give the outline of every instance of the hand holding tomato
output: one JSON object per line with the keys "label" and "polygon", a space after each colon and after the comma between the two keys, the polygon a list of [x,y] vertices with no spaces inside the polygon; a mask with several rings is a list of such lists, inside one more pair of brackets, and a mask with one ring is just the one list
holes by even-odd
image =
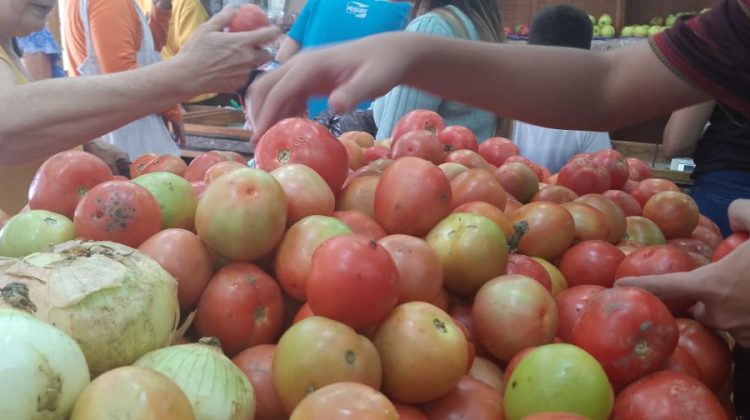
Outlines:
{"label": "hand holding tomato", "polygon": [[[717,261],[689,272],[675,273],[663,275],[628,277],[618,280],[616,286],[640,287],[650,291],[666,301],[691,300],[698,303],[693,307],[693,314],[696,320],[711,328],[728,331],[742,347],[750,348],[750,283],[747,279],[747,274],[750,270],[750,242],[745,242],[737,247],[734,251]],[[750,200],[736,200],[729,208],[730,224],[735,231],[750,231]]]}

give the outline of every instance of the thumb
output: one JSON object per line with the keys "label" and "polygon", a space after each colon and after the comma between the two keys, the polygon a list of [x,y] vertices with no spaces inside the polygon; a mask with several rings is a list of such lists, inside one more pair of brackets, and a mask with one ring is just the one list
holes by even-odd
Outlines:
{"label": "thumb", "polygon": [[[367,71],[360,69],[353,74],[353,76],[337,87],[332,91],[329,97],[329,105],[336,114],[344,114],[353,110],[359,102],[374,96],[373,93],[381,90],[379,81],[370,74],[366,75]],[[386,89],[382,89],[385,94]]]}
{"label": "thumb", "polygon": [[199,27],[204,31],[222,31],[226,27],[227,27],[234,16],[236,12],[236,8],[231,5],[226,5],[221,11],[217,13]]}
{"label": "thumb", "polygon": [[625,277],[615,282],[615,287],[638,287],[646,290],[652,293],[661,299],[667,301],[685,301],[692,302],[705,300],[706,296],[706,282],[703,275],[704,270],[697,269],[689,272],[683,272],[657,275],[635,276]]}

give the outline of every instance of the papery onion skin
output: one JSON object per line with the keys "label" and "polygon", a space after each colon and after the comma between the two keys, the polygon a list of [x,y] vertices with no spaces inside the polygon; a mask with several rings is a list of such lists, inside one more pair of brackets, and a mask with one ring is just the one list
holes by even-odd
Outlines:
{"label": "papery onion skin", "polygon": [[60,330],[21,310],[2,307],[0,311],[0,388],[0,419],[39,419],[50,420],[67,419],[78,396],[89,382],[89,372],[83,352],[75,341]]}
{"label": "papery onion skin", "polygon": [[76,402],[70,420],[118,419],[125,413],[127,419],[148,420],[194,420],[195,416],[191,404],[179,386],[166,376],[154,370],[132,366],[127,366],[108,371],[99,376],[86,387]]}
{"label": "papery onion skin", "polygon": [[190,401],[198,420],[246,420],[254,418],[256,405],[254,390],[245,374],[228,358],[224,355],[218,345],[209,343],[219,343],[215,338],[212,342],[202,338],[199,343],[179,345],[156,350],[141,357],[134,365],[155,370],[165,375],[178,384]]}
{"label": "papery onion skin", "polygon": [[32,254],[19,260],[4,260],[0,267],[0,288],[12,282],[19,282],[28,285],[30,298],[38,307],[37,318],[54,325],[73,338],[81,346],[90,370],[94,376],[114,368],[130,364],[148,352],[168,345],[176,329],[179,318],[176,280],[156,262],[144,254],[132,248],[112,242],[71,241],[54,247],[53,252]]}

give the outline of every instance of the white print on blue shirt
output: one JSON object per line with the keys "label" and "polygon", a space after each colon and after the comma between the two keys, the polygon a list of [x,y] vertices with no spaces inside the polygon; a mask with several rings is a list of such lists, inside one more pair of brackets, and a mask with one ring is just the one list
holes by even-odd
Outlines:
{"label": "white print on blue shirt", "polygon": [[354,16],[355,18],[364,19],[366,18],[369,9],[369,5],[367,4],[354,1],[349,1],[346,6],[346,13]]}

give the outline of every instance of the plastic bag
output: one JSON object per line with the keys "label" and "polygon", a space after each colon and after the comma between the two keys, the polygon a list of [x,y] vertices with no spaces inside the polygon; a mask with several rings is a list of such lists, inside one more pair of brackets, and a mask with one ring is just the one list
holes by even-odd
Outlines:
{"label": "plastic bag", "polygon": [[375,136],[377,132],[377,127],[371,110],[358,110],[345,115],[337,115],[329,110],[325,110],[313,119],[313,120],[325,126],[334,136],[338,137],[345,132],[356,131],[363,131]]}

